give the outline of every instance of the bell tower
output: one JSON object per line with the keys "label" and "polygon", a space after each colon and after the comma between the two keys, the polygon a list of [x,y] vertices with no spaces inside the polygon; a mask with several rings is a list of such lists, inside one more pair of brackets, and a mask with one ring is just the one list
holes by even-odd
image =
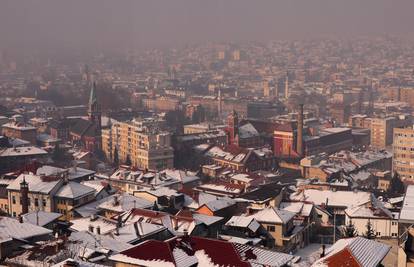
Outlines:
{"label": "bell tower", "polygon": [[101,130],[101,109],[100,105],[97,100],[96,93],[96,83],[94,82],[91,89],[90,94],[88,105],[88,117],[89,121],[93,122],[99,131]]}

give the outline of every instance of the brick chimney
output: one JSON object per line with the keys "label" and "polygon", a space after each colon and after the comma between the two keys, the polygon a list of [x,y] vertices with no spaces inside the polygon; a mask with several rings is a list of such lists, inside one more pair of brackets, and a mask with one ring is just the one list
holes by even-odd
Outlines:
{"label": "brick chimney", "polygon": [[24,176],[23,179],[21,183],[20,184],[20,195],[21,199],[22,213],[20,214],[24,214],[28,213],[29,200],[28,198],[29,186],[27,182],[26,183]]}
{"label": "brick chimney", "polygon": [[304,104],[299,104],[298,122],[297,125],[297,145],[296,143],[297,152],[301,158],[304,154],[303,147],[303,108]]}

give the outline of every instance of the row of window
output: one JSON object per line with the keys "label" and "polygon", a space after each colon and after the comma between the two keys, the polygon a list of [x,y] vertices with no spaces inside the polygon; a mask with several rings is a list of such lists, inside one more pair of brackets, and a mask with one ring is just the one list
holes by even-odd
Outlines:
{"label": "row of window", "polygon": [[[35,207],[39,207],[40,203],[39,199],[37,198],[35,198],[34,201],[34,205]],[[15,196],[12,196],[12,204],[17,204],[17,200]],[[41,202],[42,202],[42,206],[45,207],[47,206],[47,203],[45,199],[42,199]],[[31,200],[32,199],[28,198],[28,206],[32,205],[31,204]],[[20,202],[21,204],[22,202],[21,196],[19,200]]]}

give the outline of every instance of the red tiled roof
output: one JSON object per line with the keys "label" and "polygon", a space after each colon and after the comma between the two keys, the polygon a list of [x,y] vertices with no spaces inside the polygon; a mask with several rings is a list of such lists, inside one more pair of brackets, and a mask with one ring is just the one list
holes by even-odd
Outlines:
{"label": "red tiled roof", "polygon": [[186,236],[179,238],[175,238],[165,242],[154,240],[149,240],[120,253],[126,256],[137,259],[149,261],[154,260],[160,260],[176,264],[172,251],[176,248],[183,250],[188,256],[193,256],[197,250],[198,251],[203,250],[209,257],[214,264],[221,266],[246,267],[251,267],[250,263],[242,260],[239,253],[236,249],[233,244],[225,241],[192,236]]}
{"label": "red tiled roof", "polygon": [[360,267],[363,265],[360,265],[358,261],[357,261],[349,250],[350,249],[346,248],[325,259],[324,262],[329,267]]}
{"label": "red tiled roof", "polygon": [[175,263],[175,261],[172,252],[168,243],[162,241],[154,240],[149,240],[144,242],[139,245],[122,252],[122,254],[132,258],[150,261],[153,260],[161,260],[169,262]]}

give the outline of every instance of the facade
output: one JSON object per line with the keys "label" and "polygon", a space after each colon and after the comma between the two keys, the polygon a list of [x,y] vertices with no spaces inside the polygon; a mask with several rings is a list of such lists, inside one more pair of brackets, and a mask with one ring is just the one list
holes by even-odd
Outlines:
{"label": "facade", "polygon": [[[39,210],[49,212],[55,212],[55,203],[53,198],[54,194],[58,191],[64,181],[58,177],[45,177],[29,174],[22,174],[12,182],[7,188],[8,192],[9,210],[9,215],[15,217],[23,213],[32,212]],[[28,188],[27,194],[25,195],[22,189],[22,184],[23,182],[27,184]]]}
{"label": "facade", "polygon": [[3,135],[10,138],[17,138],[28,141],[33,145],[36,145],[36,136],[37,132],[35,127],[21,123],[16,121],[4,124],[1,126],[2,130],[2,135]]}
{"label": "facade", "polygon": [[399,117],[374,118],[371,122],[371,146],[380,149],[384,149],[392,145],[393,141],[393,129],[399,127],[406,127],[412,124],[411,116],[400,115]]}
{"label": "facade", "polygon": [[113,162],[116,153],[120,163],[126,163],[128,158],[132,166],[142,169],[155,170],[161,170],[173,167],[174,154],[171,145],[171,137],[169,133],[158,129],[158,127],[153,127],[150,125],[144,125],[140,122],[134,120],[130,122],[119,122],[115,123],[108,129],[103,130],[102,138],[103,150],[109,160]]}
{"label": "facade", "polygon": [[403,180],[407,179],[409,180],[414,179],[414,128],[413,127],[409,128],[395,128],[393,135],[393,171],[398,173]]}

